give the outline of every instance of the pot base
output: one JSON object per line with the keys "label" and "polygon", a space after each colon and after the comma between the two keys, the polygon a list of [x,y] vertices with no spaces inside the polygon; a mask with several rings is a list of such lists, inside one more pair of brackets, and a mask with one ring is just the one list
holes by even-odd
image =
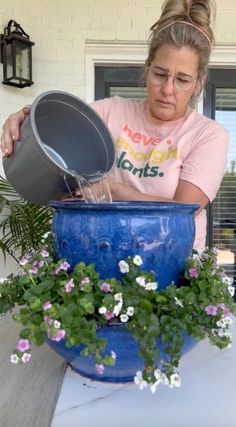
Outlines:
{"label": "pot base", "polygon": [[[116,354],[116,361],[114,366],[105,366],[104,374],[100,374],[96,371],[94,356],[83,356],[81,353],[83,346],[76,346],[69,348],[65,345],[65,341],[63,340],[59,342],[48,340],[49,346],[66,360],[72,369],[74,371],[83,376],[97,381],[119,383],[133,382],[136,372],[143,369],[144,365],[143,360],[138,353],[138,344],[124,325],[113,325],[109,326],[104,326],[98,331],[97,336],[108,339],[105,353],[110,354],[113,350]],[[186,334],[184,338],[184,343],[182,347],[182,352],[183,354],[191,350],[196,345],[198,341]],[[164,358],[168,358],[168,355],[164,353],[161,342],[158,342],[157,345],[159,349],[160,355],[157,362]]]}

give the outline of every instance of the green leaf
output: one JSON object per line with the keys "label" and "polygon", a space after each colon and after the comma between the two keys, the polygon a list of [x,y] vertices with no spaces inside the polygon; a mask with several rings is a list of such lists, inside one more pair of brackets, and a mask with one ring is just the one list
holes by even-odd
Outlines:
{"label": "green leaf", "polygon": [[94,299],[92,295],[88,294],[79,300],[79,304],[84,308],[87,313],[92,314],[94,313]]}
{"label": "green leaf", "polygon": [[[2,252],[5,260],[6,258],[6,254],[8,254],[17,260],[26,252],[38,248],[45,233],[51,231],[52,212],[50,208],[41,206],[35,205],[22,199],[15,191],[11,185],[0,175],[0,208],[1,214],[0,225],[0,229],[2,236],[0,240],[0,248]],[[1,215],[3,211],[5,215]],[[19,255],[16,254],[18,250]]]}

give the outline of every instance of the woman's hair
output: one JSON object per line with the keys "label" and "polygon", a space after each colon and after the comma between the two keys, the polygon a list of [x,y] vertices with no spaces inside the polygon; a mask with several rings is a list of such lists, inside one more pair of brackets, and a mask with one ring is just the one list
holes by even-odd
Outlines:
{"label": "woman's hair", "polygon": [[199,81],[201,85],[206,79],[211,49],[214,44],[214,37],[211,25],[211,21],[215,16],[215,5],[214,0],[165,0],[162,7],[162,13],[158,21],[150,28],[151,32],[149,39],[149,47],[148,56],[145,63],[144,73],[146,74],[147,70],[154,58],[158,48],[166,44],[179,48],[184,47],[189,47],[195,50],[198,55],[199,61],[198,73],[199,77]]}

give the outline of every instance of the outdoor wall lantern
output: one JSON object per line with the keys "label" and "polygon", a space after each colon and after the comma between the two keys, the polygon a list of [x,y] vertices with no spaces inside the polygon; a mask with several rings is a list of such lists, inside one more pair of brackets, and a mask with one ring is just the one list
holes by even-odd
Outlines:
{"label": "outdoor wall lantern", "polygon": [[15,20],[10,20],[4,30],[4,34],[1,34],[0,45],[1,43],[1,61],[3,64],[3,84],[9,85],[21,88],[33,85],[32,76],[32,47],[34,44],[19,24]]}

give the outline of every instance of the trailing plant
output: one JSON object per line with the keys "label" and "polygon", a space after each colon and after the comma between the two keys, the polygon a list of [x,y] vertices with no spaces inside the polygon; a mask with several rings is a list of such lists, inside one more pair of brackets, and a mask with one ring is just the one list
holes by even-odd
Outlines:
{"label": "trailing plant", "polygon": [[[97,336],[98,329],[105,325],[116,322],[121,323],[129,330],[139,346],[139,353],[144,361],[144,369],[135,373],[134,382],[142,389],[149,385],[153,394],[159,384],[165,384],[171,387],[180,386],[181,382],[178,369],[182,354],[182,347],[186,334],[198,340],[208,338],[209,342],[221,349],[230,347],[232,339],[230,329],[236,309],[233,298],[234,290],[231,279],[225,275],[224,271],[216,265],[216,256],[214,251],[207,250],[200,254],[195,251],[187,261],[180,287],[171,282],[165,289],[158,290],[158,284],[153,272],[147,272],[139,255],[118,261],[122,275],[120,280],[111,277],[104,280],[100,278],[94,264],[88,265],[80,261],[72,271],[66,259],[54,260],[48,247],[44,246],[38,250],[25,254],[20,261],[22,269],[20,274],[8,277],[0,286],[0,311],[2,315],[12,311],[15,306],[19,306],[19,311],[12,317],[23,326],[18,343],[10,358],[12,363],[20,364],[28,362],[31,357],[32,345],[42,345],[46,340],[59,341],[64,340],[67,347],[83,345],[83,355],[93,355],[97,371],[102,375],[107,365],[113,365],[116,361],[115,349],[108,355],[106,351],[106,341]],[[164,348],[164,355],[160,352],[158,342]]]}

